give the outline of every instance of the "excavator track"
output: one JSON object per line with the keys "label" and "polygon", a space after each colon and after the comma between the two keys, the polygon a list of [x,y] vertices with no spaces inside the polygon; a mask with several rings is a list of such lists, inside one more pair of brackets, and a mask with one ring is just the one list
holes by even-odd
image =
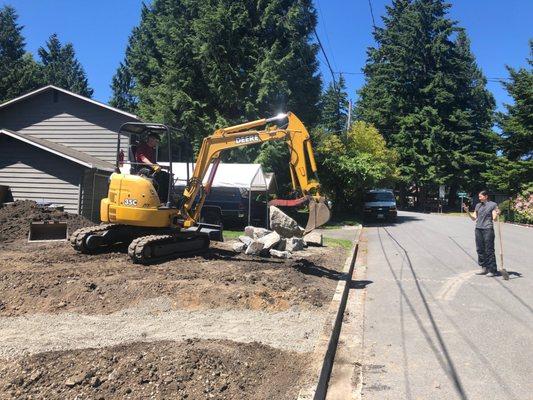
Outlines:
{"label": "excavator track", "polygon": [[183,232],[175,234],[163,235],[152,235],[140,237],[133,240],[129,246],[128,250],[128,254],[134,263],[143,264],[149,264],[168,259],[193,255],[206,251],[209,247],[210,241],[208,235]]}
{"label": "excavator track", "polygon": [[69,240],[74,249],[82,253],[88,254],[93,252],[104,244],[111,244],[109,243],[98,243],[98,241],[91,243],[90,238],[95,237],[104,237],[104,233],[105,234],[111,231],[117,231],[125,226],[118,224],[102,224],[102,225],[87,227],[78,229],[70,236]]}

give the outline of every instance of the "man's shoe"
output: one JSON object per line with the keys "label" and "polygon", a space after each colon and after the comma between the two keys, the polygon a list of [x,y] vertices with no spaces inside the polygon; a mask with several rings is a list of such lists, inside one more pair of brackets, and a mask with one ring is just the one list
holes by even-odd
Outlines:
{"label": "man's shoe", "polygon": [[496,275],[496,274],[492,272],[488,272],[486,275],[486,277],[495,277]]}
{"label": "man's shoe", "polygon": [[476,275],[484,275],[488,274],[488,269],[486,268],[482,268],[481,272],[476,273]]}

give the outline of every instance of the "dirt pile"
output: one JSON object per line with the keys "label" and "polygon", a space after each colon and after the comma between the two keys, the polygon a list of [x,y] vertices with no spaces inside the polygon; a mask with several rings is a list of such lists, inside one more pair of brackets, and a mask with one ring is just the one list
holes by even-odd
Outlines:
{"label": "dirt pile", "polygon": [[49,221],[56,220],[67,221],[68,231],[73,232],[77,229],[82,227],[94,225],[94,223],[81,216],[37,205],[34,201],[24,200],[5,205],[0,210],[0,243],[5,242],[11,242],[19,239],[23,239],[27,238],[31,221]]}
{"label": "dirt pile", "polygon": [[44,353],[16,361],[4,362],[0,368],[0,390],[6,398],[37,398],[56,399],[75,398],[108,399],[175,398],[180,399],[294,399],[305,379],[304,372],[310,356],[282,351],[255,343],[245,344],[228,341],[210,341],[188,340],[183,342],[137,343],[106,348]]}

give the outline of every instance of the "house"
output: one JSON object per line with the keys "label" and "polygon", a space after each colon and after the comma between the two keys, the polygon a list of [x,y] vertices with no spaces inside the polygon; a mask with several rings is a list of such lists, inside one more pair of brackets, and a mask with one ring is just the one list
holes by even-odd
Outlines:
{"label": "house", "polygon": [[[0,105],[0,185],[9,185],[14,200],[25,199],[48,202],[64,205],[67,211],[81,214],[93,220],[98,220],[100,199],[106,196],[109,175],[113,172],[117,149],[117,134],[122,123],[141,120],[136,116],[55,86],[50,85],[6,102]],[[129,141],[128,136],[122,136],[121,145],[127,161]]]}

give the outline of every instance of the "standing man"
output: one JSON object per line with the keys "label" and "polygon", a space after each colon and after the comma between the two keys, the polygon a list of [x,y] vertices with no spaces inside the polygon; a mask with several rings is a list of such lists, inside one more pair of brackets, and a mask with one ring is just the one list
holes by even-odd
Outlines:
{"label": "standing man", "polygon": [[497,275],[497,267],[494,246],[495,236],[493,222],[499,217],[500,211],[496,203],[489,200],[487,191],[483,190],[478,194],[479,202],[475,207],[475,211],[471,214],[467,205],[463,203],[463,208],[472,221],[476,221],[475,232],[476,247],[478,256],[478,264],[482,267],[482,271],[476,275],[485,275],[488,277],[493,277]]}

